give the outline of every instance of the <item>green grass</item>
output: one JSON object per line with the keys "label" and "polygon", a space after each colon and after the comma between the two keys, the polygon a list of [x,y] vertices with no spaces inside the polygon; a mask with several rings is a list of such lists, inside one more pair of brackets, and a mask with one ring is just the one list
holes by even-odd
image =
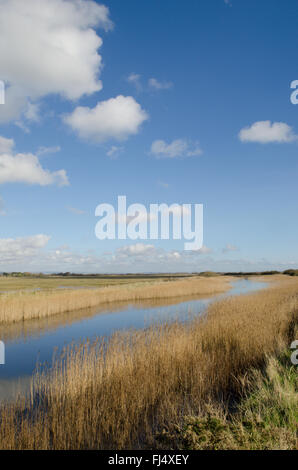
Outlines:
{"label": "green grass", "polygon": [[158,280],[169,280],[176,279],[179,277],[183,277],[183,275],[161,275],[142,275],[88,276],[8,276],[0,276],[0,294],[6,292],[28,290],[51,290],[63,287],[66,288],[86,288],[123,285],[144,282],[150,282]]}
{"label": "green grass", "polygon": [[225,450],[229,449],[254,450],[297,449],[298,439],[298,405],[297,394],[298,390],[297,377],[297,366],[292,365],[290,359],[290,353],[286,352],[278,358],[270,357],[263,371],[253,370],[243,381],[243,395],[234,410],[226,410],[223,404],[214,403],[207,405],[201,416],[187,416],[182,425],[174,425],[172,430],[163,431],[158,437],[162,448],[205,450]]}

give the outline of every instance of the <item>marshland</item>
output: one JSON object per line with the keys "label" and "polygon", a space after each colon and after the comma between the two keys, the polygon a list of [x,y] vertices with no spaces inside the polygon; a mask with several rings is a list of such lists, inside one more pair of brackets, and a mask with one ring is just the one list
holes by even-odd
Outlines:
{"label": "marshland", "polygon": [[[11,323],[26,320],[47,317],[79,309],[93,307],[99,304],[123,301],[131,301],[172,298],[198,294],[211,295],[228,290],[228,278],[219,277],[209,278],[201,277],[185,278],[175,278],[175,282],[168,277],[142,279],[123,279],[107,282],[88,280],[76,282],[76,279],[69,282],[62,281],[57,289],[57,280],[48,280],[36,289],[36,282],[18,283],[19,291],[3,292],[0,298],[0,324]],[[8,284],[5,278],[4,286]]]}
{"label": "marshland", "polygon": [[[68,279],[67,290],[63,279],[45,280],[47,286],[39,285],[39,290],[30,290],[39,279],[23,280],[18,278],[19,286],[0,295],[1,336],[6,339],[6,363],[0,370],[3,396],[0,407],[0,447],[4,449],[159,449],[288,449],[297,448],[297,426],[298,422],[296,368],[290,361],[290,344],[297,336],[298,279],[287,275],[260,276],[248,278],[210,275],[127,278],[107,280]],[[18,381],[21,386],[13,396],[10,385]],[[37,368],[31,368],[37,359],[37,346],[41,354]],[[1,278],[12,287],[14,280]],[[10,368],[12,374],[4,374]]]}
{"label": "marshland", "polygon": [[293,60],[298,51],[297,14],[293,0],[215,0],[146,0],[115,1],[89,0],[0,0],[0,450],[94,450],[97,461],[125,450],[131,457],[146,449],[155,454],[189,455],[200,460],[201,453],[188,450],[298,450],[297,364],[298,360],[297,141],[298,80]]}

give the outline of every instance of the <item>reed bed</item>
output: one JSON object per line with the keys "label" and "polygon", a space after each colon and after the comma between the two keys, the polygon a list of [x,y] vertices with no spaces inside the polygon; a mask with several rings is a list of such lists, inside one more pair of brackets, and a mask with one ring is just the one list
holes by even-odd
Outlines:
{"label": "reed bed", "polygon": [[[46,333],[53,332],[59,328],[72,325],[81,320],[85,320],[103,314],[120,312],[131,307],[132,303],[129,301],[124,302],[115,302],[106,304],[102,303],[91,308],[87,308],[64,313],[59,315],[53,315],[46,317],[33,319],[11,323],[7,323],[1,324],[0,329],[1,340],[6,342],[13,340],[30,338],[35,337],[40,337]],[[154,308],[157,309],[174,305],[181,303],[182,297],[167,298],[133,301],[133,308],[142,310]],[[206,295],[197,295],[186,296],[188,301],[206,300]],[[188,309],[188,316],[194,313],[193,309]],[[212,297],[208,295],[208,299]]]}
{"label": "reed bed", "polygon": [[162,448],[161,434],[174,425],[182,425],[185,416],[197,415],[210,400],[225,403],[232,403],[242,391],[243,376],[252,368],[260,368],[265,365],[267,354],[275,355],[289,346],[294,336],[298,307],[298,282],[288,282],[253,294],[229,298],[212,304],[204,318],[196,318],[185,324],[156,325],[144,331],[133,331],[115,334],[110,340],[99,339],[93,344],[87,343],[67,349],[51,370],[41,372],[35,377],[30,398],[13,404],[3,404],[0,408],[0,449],[117,449]]}
{"label": "reed bed", "polygon": [[25,292],[2,294],[0,297],[0,324],[11,323],[32,319],[39,319],[84,308],[90,308],[105,303],[129,301],[136,301],[154,299],[163,299],[197,294],[212,295],[230,289],[229,278],[215,277],[213,278],[192,278],[179,280],[133,284],[115,287],[113,286],[103,287],[96,289],[61,290],[34,292]]}

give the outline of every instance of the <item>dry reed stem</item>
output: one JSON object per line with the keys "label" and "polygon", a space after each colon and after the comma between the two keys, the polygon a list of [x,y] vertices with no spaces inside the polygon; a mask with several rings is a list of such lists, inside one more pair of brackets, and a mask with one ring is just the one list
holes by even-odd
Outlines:
{"label": "dry reed stem", "polygon": [[229,278],[216,277],[214,278],[192,278],[180,280],[142,283],[141,285],[135,284],[114,287],[110,286],[93,289],[58,291],[26,293],[27,292],[4,294],[0,296],[0,324],[11,323],[32,319],[44,318],[53,315],[60,314],[84,308],[90,308],[103,303],[107,303],[125,301],[136,301],[150,299],[155,299],[170,298],[189,295],[200,294],[210,295],[228,290],[230,287],[229,282]]}
{"label": "dry reed stem", "polygon": [[264,362],[267,354],[273,354],[289,346],[297,322],[298,300],[298,282],[289,282],[254,294],[229,298],[211,305],[207,316],[184,325],[177,323],[152,327],[145,331],[134,331],[116,334],[108,341],[99,338],[94,344],[85,344],[68,349],[49,375],[41,373],[35,379],[35,390],[30,403],[25,401],[0,407],[0,448],[7,449],[126,449],[150,447],[157,448],[156,433],[171,423],[180,423],[185,415],[198,413],[202,406],[211,399],[224,400],[241,391],[240,378],[252,367],[260,367]]}

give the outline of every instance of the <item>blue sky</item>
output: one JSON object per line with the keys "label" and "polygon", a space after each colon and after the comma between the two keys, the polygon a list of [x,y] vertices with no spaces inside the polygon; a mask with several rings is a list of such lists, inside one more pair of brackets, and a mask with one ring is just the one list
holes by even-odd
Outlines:
{"label": "blue sky", "polygon": [[[292,0],[188,0],[184,2],[173,0],[140,0],[98,2],[82,0],[0,0],[0,78],[6,85],[6,101],[0,108],[0,194],[1,198],[0,271],[22,270],[31,271],[124,272],[284,269],[297,266],[298,202],[297,195],[298,161],[297,157],[298,107],[290,102],[290,83],[297,78],[297,2]],[[101,203],[116,204],[118,195],[127,195],[128,205],[137,202],[149,207],[150,203],[204,203],[204,248],[198,252],[183,252],[183,241],[99,241],[95,236],[95,207]]]}

